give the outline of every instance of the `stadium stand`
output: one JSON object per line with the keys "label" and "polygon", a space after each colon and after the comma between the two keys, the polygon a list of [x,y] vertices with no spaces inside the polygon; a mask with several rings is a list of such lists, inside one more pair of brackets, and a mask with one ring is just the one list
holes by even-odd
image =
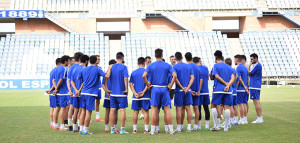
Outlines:
{"label": "stadium stand", "polygon": [[108,37],[103,35],[103,32],[98,34],[7,34],[6,38],[2,36],[0,43],[1,58],[0,77],[3,79],[19,79],[21,78],[44,79],[48,78],[48,74],[54,66],[54,62],[56,58],[60,57],[65,54],[72,56],[75,52],[80,51],[88,55],[100,54],[101,60],[100,66],[105,69],[107,69],[107,64],[109,60],[109,42]]}
{"label": "stadium stand", "polygon": [[249,58],[251,53],[256,53],[261,56],[260,61],[263,65],[263,76],[274,77],[299,77],[299,68],[300,56],[299,49],[300,45],[299,41],[300,35],[300,31],[294,32],[296,31],[251,31],[240,34],[240,40],[246,56]]}
{"label": "stadium stand", "polygon": [[164,57],[167,63],[169,61],[169,57],[174,54],[178,51],[183,53],[190,52],[195,56],[200,56],[204,64],[210,68],[212,68],[215,61],[214,60],[213,53],[217,50],[222,50],[225,57],[232,57],[228,42],[227,36],[226,34],[222,35],[220,31],[216,32],[184,32],[162,33],[126,33],[126,36],[122,36],[121,40],[122,42],[122,50],[125,54],[125,60],[128,67],[129,73],[138,67],[136,61],[137,57],[144,56],[142,57],[149,56],[154,57],[154,49],[159,48],[164,49]]}
{"label": "stadium stand", "polygon": [[114,10],[118,11],[127,10],[135,10],[133,11],[141,10],[141,0],[14,0],[13,7],[16,10],[23,10],[25,9],[38,10],[42,9],[46,11],[88,11],[107,10]]}
{"label": "stadium stand", "polygon": [[284,8],[282,9],[295,8],[300,8],[300,1],[298,0],[266,0],[267,2],[268,7],[271,9]]}
{"label": "stadium stand", "polygon": [[257,8],[255,0],[209,0],[188,0],[182,1],[184,0],[154,0],[154,9],[157,10],[222,10],[241,9],[252,9],[252,10]]}

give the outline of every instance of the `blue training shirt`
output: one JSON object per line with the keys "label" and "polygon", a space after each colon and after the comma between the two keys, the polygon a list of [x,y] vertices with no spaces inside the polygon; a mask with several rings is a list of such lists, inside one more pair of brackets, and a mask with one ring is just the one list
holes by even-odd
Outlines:
{"label": "blue training shirt", "polygon": [[[236,95],[237,93],[237,83],[239,80],[239,75],[236,80],[232,85],[233,95]],[[235,76],[238,75],[236,70],[232,69],[234,70],[234,74]]]}
{"label": "blue training shirt", "polygon": [[[223,62],[219,62],[221,63],[218,63],[214,65],[212,74],[213,76],[218,75],[226,82],[229,82],[231,78],[231,74],[232,76],[234,73],[234,71],[230,66]],[[224,90],[226,86],[227,85],[225,85],[215,78],[214,82],[213,93],[230,94],[232,94],[232,87],[229,88],[228,92],[225,92]]]}
{"label": "blue training shirt", "polygon": [[209,71],[207,67],[202,65],[199,66],[202,74],[203,79],[203,83],[201,88],[200,95],[209,95],[209,89],[208,85],[209,77]]}
{"label": "blue training shirt", "polygon": [[[134,88],[136,91],[136,93],[142,92],[145,88],[146,86],[145,82],[144,82],[142,77],[144,72],[145,72],[146,69],[142,68],[139,68],[137,69],[131,73],[130,80],[129,82],[134,84]],[[134,93],[132,99],[134,100],[150,100],[150,95],[149,90],[147,90],[143,97],[142,97],[138,99],[134,96]]]}
{"label": "blue training shirt", "polygon": [[261,89],[262,79],[262,67],[261,63],[257,62],[259,63],[251,65],[250,69],[251,71],[250,70],[251,74],[250,79],[249,89],[261,90],[259,89]]}
{"label": "blue training shirt", "polygon": [[[183,87],[187,87],[189,83],[190,79],[190,76],[193,75],[194,75],[192,68],[192,67],[185,63],[181,62],[176,64],[173,67],[175,72],[176,72],[178,80]],[[179,92],[177,91],[183,90],[176,84],[176,85],[175,91]]]}
{"label": "blue training shirt", "polygon": [[104,77],[105,75],[105,74],[102,70],[95,66],[88,66],[90,67],[83,68],[78,75],[78,79],[82,79],[84,84],[83,87],[81,94],[83,95],[98,96],[98,92],[100,81],[100,76]]}
{"label": "blue training shirt", "polygon": [[65,96],[68,95],[67,81],[66,79],[67,75],[67,71],[66,67],[65,67],[62,65],[61,65],[57,67],[55,72],[55,76],[56,84],[58,84],[59,80],[62,79],[63,79],[63,81],[60,87],[59,88],[57,95],[61,96]]}
{"label": "blue training shirt", "polygon": [[[52,88],[53,84],[53,82],[52,82],[55,77],[55,73],[56,67],[55,68],[51,70],[50,75],[50,88]],[[52,95],[54,90],[52,90],[50,94]]]}
{"label": "blue training shirt", "polygon": [[198,91],[199,93],[199,90],[200,80],[203,79],[203,75],[201,70],[200,67],[193,63],[191,63],[187,65],[189,65],[189,67],[190,65],[193,71],[195,80],[194,81],[191,87],[191,90],[197,93]]}
{"label": "blue training shirt", "polygon": [[[248,70],[247,69],[243,64],[240,64],[236,69],[237,72],[239,77],[241,77],[243,82],[244,82],[245,86],[247,87]],[[245,89],[241,84],[241,82],[237,88],[237,92],[246,92]]]}
{"label": "blue training shirt", "polygon": [[174,71],[171,65],[162,61],[156,61],[149,65],[146,70],[147,73],[150,74],[151,80],[150,80],[152,85],[155,86],[168,86],[168,75],[173,73]]}
{"label": "blue training shirt", "polygon": [[120,63],[117,63],[112,65],[110,78],[111,80],[111,96],[118,97],[124,97],[128,96],[124,93],[122,93],[126,90],[125,85],[124,79],[129,77],[128,74],[128,70],[126,66]]}
{"label": "blue training shirt", "polygon": [[[99,90],[101,90],[102,86],[101,82],[102,84],[101,80],[101,76],[99,80],[100,81],[99,88]],[[99,66],[97,67],[103,71],[101,67]],[[102,82],[104,80],[102,77]]]}
{"label": "blue training shirt", "polygon": [[[79,90],[81,86],[83,81],[82,80],[82,79],[77,80],[78,75],[82,70],[82,69],[86,67],[83,65],[79,65],[75,68],[74,69],[72,73],[71,80],[72,81],[75,83],[77,90]],[[73,94],[75,94],[74,92]],[[74,91],[75,93],[75,90]]]}
{"label": "blue training shirt", "polygon": [[[68,72],[67,77],[70,81],[72,79],[70,78],[74,75],[72,75],[75,68],[79,66],[79,64],[74,64],[69,68]],[[74,95],[75,93],[75,91],[71,85],[69,86],[71,86],[71,90],[73,93]]]}

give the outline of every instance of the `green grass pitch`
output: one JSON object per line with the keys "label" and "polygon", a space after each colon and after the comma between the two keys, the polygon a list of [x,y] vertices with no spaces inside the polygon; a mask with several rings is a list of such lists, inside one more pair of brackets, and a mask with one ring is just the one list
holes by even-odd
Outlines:
{"label": "green grass pitch", "polygon": [[[144,127],[142,119],[138,121],[138,135],[131,134],[132,126],[132,119],[131,100],[129,100],[129,105],[127,112],[126,130],[130,132],[130,134],[124,135],[115,134],[113,135],[104,132],[104,122],[95,122],[95,112],[93,112],[92,118],[93,122],[90,126],[89,130],[93,132],[93,135],[87,136],[80,135],[76,133],[65,131],[56,131],[49,128],[49,97],[44,95],[44,90],[0,90],[0,141],[3,142],[86,142],[140,142],[140,143],[147,142],[221,142],[300,142],[300,86],[293,88],[290,86],[283,86],[279,88],[272,86],[269,88],[263,87],[261,97],[263,112],[264,124],[251,124],[251,122],[256,119],[256,115],[252,101],[249,102],[250,107],[248,117],[249,125],[240,125],[232,127],[228,132],[218,131],[220,132],[214,132],[203,130],[205,122],[202,120],[202,131],[172,135],[162,133],[152,136],[143,134]],[[164,132],[163,112],[160,113],[160,130]],[[173,106],[172,110],[174,129],[176,128],[175,110]],[[103,100],[101,100],[100,116],[103,117],[105,111],[102,107]],[[210,126],[214,125],[211,119]],[[186,129],[186,118],[184,128]],[[129,99],[133,96],[130,94]],[[118,125],[120,126],[120,121]]]}

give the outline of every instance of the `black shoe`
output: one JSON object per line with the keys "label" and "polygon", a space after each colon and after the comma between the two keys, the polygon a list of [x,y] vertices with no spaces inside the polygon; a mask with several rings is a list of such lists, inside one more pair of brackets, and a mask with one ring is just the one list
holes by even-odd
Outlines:
{"label": "black shoe", "polygon": [[80,126],[78,126],[78,131],[80,131]]}
{"label": "black shoe", "polygon": [[73,127],[71,126],[69,126],[69,131],[73,131]]}
{"label": "black shoe", "polygon": [[68,124],[68,120],[64,120],[64,124]]}

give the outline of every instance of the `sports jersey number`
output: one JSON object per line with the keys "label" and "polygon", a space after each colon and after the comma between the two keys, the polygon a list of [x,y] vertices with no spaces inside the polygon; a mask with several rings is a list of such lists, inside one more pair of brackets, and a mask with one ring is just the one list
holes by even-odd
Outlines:
{"label": "sports jersey number", "polygon": [[6,17],[6,11],[1,11],[3,12],[0,12],[1,17]]}
{"label": "sports jersey number", "polygon": [[38,14],[34,11],[29,11],[28,13],[29,17],[36,17],[37,15]]}

